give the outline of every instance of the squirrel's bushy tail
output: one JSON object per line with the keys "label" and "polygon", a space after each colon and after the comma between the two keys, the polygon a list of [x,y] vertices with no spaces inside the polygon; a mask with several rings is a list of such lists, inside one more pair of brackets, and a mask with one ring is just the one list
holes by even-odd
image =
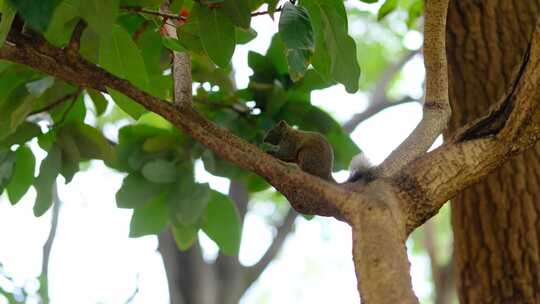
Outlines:
{"label": "squirrel's bushy tail", "polygon": [[352,158],[349,168],[349,177],[346,182],[354,182],[359,180],[369,175],[369,170],[373,167],[370,161],[365,154],[362,152]]}

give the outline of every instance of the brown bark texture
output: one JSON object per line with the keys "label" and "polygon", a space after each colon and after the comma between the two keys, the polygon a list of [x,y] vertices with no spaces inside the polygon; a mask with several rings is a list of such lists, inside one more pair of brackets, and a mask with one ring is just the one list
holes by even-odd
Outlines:
{"label": "brown bark texture", "polygon": [[[537,222],[540,211],[540,201],[537,194],[540,189],[540,146],[538,145],[511,160],[480,183],[465,190],[452,200],[452,219],[455,247],[455,269],[457,277],[457,290],[461,303],[538,303],[540,299],[540,279],[539,246],[540,227]],[[489,107],[501,98],[512,82],[512,73],[520,64],[530,42],[540,10],[540,1],[505,0],[501,1],[455,0],[450,2],[447,32],[447,52],[449,67],[450,98],[452,110],[450,133],[485,114]]]}

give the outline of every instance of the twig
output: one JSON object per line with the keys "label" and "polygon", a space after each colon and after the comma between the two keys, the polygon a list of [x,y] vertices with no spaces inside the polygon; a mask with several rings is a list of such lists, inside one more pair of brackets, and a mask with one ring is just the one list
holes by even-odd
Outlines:
{"label": "twig", "polygon": [[48,303],[48,270],[50,257],[52,248],[56,235],[58,229],[59,215],[62,202],[61,201],[58,195],[58,187],[56,181],[52,187],[52,194],[53,206],[52,211],[51,226],[48,237],[43,247],[43,256],[42,265],[41,276],[46,283],[42,294],[46,299],[42,299],[43,301]]}
{"label": "twig", "polygon": [[273,11],[267,10],[268,11],[255,12],[251,13],[252,18],[253,17],[263,15],[276,13],[274,12],[281,12],[282,10],[282,6],[279,7]]}
{"label": "twig", "polygon": [[288,212],[284,219],[282,223],[277,229],[277,233],[269,248],[267,250],[261,259],[254,265],[248,268],[248,276],[246,280],[246,286],[249,286],[258,279],[258,278],[271,262],[273,261],[283,245],[287,237],[291,231],[298,213],[291,208]]}
{"label": "twig", "polygon": [[134,290],[127,300],[126,299],[125,304],[130,304],[134,302],[136,296],[139,294],[140,290],[140,273],[137,273],[136,278],[136,285]]}
{"label": "twig", "polygon": [[382,102],[377,102],[373,101],[368,107],[367,109],[361,112],[356,114],[348,121],[343,125],[343,129],[348,133],[352,133],[360,123],[361,123],[382,111],[388,108],[407,103],[412,102],[416,102],[419,101],[409,96],[402,97],[403,98],[393,102],[385,98]]}
{"label": "twig", "polygon": [[133,34],[132,38],[133,40],[133,41],[137,42],[142,34],[143,34],[150,24],[150,22],[149,20],[145,20],[137,29]]}
{"label": "twig", "polygon": [[76,102],[78,98],[82,91],[82,88],[79,88],[76,95],[72,98],[72,101],[68,107],[64,112],[62,115],[61,119],[53,126],[53,128],[60,125],[64,122],[67,117],[67,116],[72,109]]}
{"label": "twig", "polygon": [[75,91],[77,92],[71,93],[61,97],[55,101],[47,105],[28,114],[28,116],[34,115],[37,114],[48,111],[68,100],[76,97],[80,94],[80,90]]}
{"label": "twig", "polygon": [[138,13],[152,15],[161,17],[165,19],[170,19],[186,21],[187,17],[175,14],[168,13],[164,12],[152,11],[144,9],[139,7],[125,6],[121,6],[120,8],[125,11],[136,12]]}
{"label": "twig", "polygon": [[81,19],[77,22],[72,34],[68,45],[66,51],[71,54],[75,53],[79,53],[78,52],[80,48],[80,43],[81,37],[87,25],[85,21]]}
{"label": "twig", "polygon": [[395,77],[398,72],[402,69],[404,65],[412,59],[419,51],[415,50],[407,53],[399,60],[389,65],[378,80],[371,91],[371,101],[367,109],[362,112],[356,114],[342,126],[347,133],[352,133],[357,126],[368,118],[389,107],[409,102],[415,101],[416,100],[408,96],[405,97],[400,100],[393,102],[387,98],[386,92],[388,85]]}

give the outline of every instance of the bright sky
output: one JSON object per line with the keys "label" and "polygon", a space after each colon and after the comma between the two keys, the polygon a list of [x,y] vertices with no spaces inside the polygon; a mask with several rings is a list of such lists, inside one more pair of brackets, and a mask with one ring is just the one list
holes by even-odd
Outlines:
{"label": "bright sky", "polygon": [[[70,185],[60,187],[60,196],[65,203],[61,209],[59,231],[53,248],[50,266],[50,294],[53,304],[123,303],[130,297],[138,283],[140,291],[132,303],[168,303],[168,293],[162,261],[157,251],[157,238],[153,236],[130,239],[128,234],[131,211],[116,208],[114,196],[121,184],[122,175],[114,173],[99,162],[94,162],[90,170],[78,174]],[[348,226],[335,220],[324,218],[317,218],[311,221],[298,219],[295,233],[289,237],[280,255],[247,293],[241,303],[245,304],[260,303],[359,303],[351,251],[351,234]],[[37,220],[31,212],[36,193],[32,189],[17,206],[13,207],[4,199],[0,201],[0,260],[8,273],[14,277],[18,285],[24,284],[26,279],[38,276],[41,268],[41,251],[49,230],[50,212]],[[421,109],[418,104],[406,104],[386,110],[359,126],[351,137],[374,163],[379,163],[407,136],[420,119]],[[312,94],[313,103],[330,111],[340,122],[366,107],[366,96],[362,94],[347,94],[342,86],[335,86]],[[262,218],[256,214],[249,214],[246,220],[240,257],[243,264],[254,264],[272,240],[272,232]],[[277,29],[277,24],[266,18],[255,18],[252,24],[260,36],[248,45],[237,47],[233,60],[237,72],[236,79],[239,87],[246,87],[251,70],[247,67],[247,50],[264,53],[272,35]],[[412,256],[413,285],[420,298],[427,296],[429,292],[427,259]],[[405,68],[407,89],[417,96],[423,75],[422,62],[414,59]],[[216,190],[227,192],[228,180],[212,177],[197,165],[197,178],[201,181],[209,181]],[[218,247],[205,237],[201,239],[208,258],[215,256]],[[407,43],[417,46],[419,37],[409,36]],[[26,284],[29,291],[36,288],[36,283],[29,280]],[[340,172],[335,177],[344,179],[348,173]],[[0,287],[9,288],[9,284],[0,280]]]}

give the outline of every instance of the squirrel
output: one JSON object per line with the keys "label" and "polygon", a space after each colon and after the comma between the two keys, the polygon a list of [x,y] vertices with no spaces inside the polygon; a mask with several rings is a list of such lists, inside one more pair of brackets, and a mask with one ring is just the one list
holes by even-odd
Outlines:
{"label": "squirrel", "polygon": [[[263,138],[263,142],[270,144],[277,147],[267,153],[283,161],[296,163],[303,171],[331,182],[336,182],[332,176],[333,161],[334,159],[333,148],[322,134],[315,132],[303,131],[295,129],[282,120],[275,126],[269,130]],[[362,153],[353,158],[350,168],[350,175],[347,182],[354,182],[370,175],[369,172],[371,165],[367,159]]]}

